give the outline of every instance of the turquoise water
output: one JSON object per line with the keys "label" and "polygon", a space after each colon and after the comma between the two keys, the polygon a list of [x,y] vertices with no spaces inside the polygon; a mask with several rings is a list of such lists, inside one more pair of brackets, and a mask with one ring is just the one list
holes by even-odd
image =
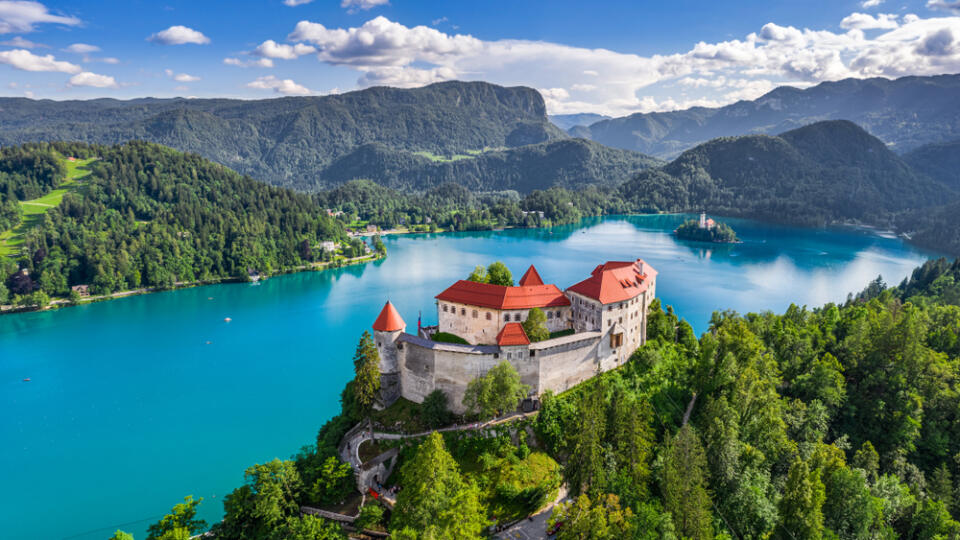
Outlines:
{"label": "turquoise water", "polygon": [[436,323],[433,296],[480,264],[503,259],[518,278],[532,261],[546,281],[565,287],[586,277],[600,261],[642,257],[659,271],[657,293],[702,333],[713,310],[781,311],[792,302],[814,306],[843,299],[880,274],[895,284],[930,255],[890,238],[854,230],[812,230],[765,226],[750,221],[728,220],[745,243],[722,247],[678,242],[668,233],[684,219],[679,216],[635,216],[584,222],[580,225],[553,229],[388,237],[389,258],[367,266],[275,277],[258,286],[239,284],[209,286],[128,298],[50,312],[0,316],[0,464],[0,530],[5,538],[106,539],[118,526],[144,539],[146,527],[188,494],[204,497],[201,516],[211,522],[220,518],[223,496],[243,482],[243,470],[253,463],[288,457],[310,442],[323,422],[338,411],[338,394],[351,375],[351,357],[360,333],[370,326],[388,297],[413,329],[421,310],[424,324]]}

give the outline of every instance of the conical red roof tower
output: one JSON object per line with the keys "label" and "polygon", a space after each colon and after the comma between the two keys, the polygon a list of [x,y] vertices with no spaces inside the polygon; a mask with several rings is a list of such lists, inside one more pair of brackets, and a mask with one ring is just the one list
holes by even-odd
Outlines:
{"label": "conical red roof tower", "polygon": [[373,330],[378,331],[391,332],[403,330],[405,327],[405,323],[400,315],[391,302],[388,301],[377,318],[373,325]]}
{"label": "conical red roof tower", "polygon": [[519,281],[519,286],[537,286],[544,285],[543,281],[539,274],[533,265],[531,265],[524,274]]}

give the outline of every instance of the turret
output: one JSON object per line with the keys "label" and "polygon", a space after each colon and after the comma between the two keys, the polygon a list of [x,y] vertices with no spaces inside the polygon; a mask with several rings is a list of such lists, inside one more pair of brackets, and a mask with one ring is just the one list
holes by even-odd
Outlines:
{"label": "turret", "polygon": [[381,387],[381,401],[384,406],[389,406],[401,395],[400,374],[403,362],[402,355],[399,354],[397,340],[405,331],[405,323],[395,307],[388,300],[373,325],[374,338],[380,357]]}

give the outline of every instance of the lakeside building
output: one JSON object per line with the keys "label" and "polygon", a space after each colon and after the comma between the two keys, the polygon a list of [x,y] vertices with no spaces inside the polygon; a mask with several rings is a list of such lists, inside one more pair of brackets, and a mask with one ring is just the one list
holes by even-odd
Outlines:
{"label": "lakeside building", "polygon": [[[416,334],[406,333],[406,324],[393,304],[388,301],[373,325],[374,339],[380,355],[381,399],[387,407],[401,397],[419,403],[433,390],[440,389],[447,395],[451,411],[463,413],[462,399],[468,383],[504,360],[510,362],[531,389],[531,399],[547,391],[564,391],[598,374],[620,366],[645,342],[648,308],[654,298],[657,272],[640,258],[634,261],[611,261],[597,266],[588,278],[561,291],[556,285],[545,284],[534,266],[530,266],[516,286],[511,287],[460,280],[436,296],[438,326],[418,327]],[[533,307],[541,309],[547,317],[546,324],[552,335],[562,334],[547,340],[532,343],[521,326]],[[468,344],[437,342],[431,339],[437,331],[454,334],[465,340]]]}

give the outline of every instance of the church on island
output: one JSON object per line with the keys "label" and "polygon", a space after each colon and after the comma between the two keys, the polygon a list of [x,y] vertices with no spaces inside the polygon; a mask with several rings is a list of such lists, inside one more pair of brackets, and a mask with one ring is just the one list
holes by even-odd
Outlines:
{"label": "church on island", "polygon": [[[514,287],[460,280],[436,296],[438,326],[418,327],[416,334],[406,333],[406,324],[395,307],[388,301],[373,325],[375,343],[380,354],[381,394],[384,406],[388,406],[402,397],[420,404],[432,390],[440,389],[447,395],[451,411],[463,413],[462,399],[468,383],[506,359],[515,368],[534,399],[548,390],[562,392],[598,374],[622,365],[645,340],[648,308],[655,295],[656,271],[642,260],[611,261],[597,266],[588,278],[563,290],[552,284],[545,284],[532,265]],[[544,311],[551,339],[531,342],[522,325],[533,307]],[[457,335],[468,344],[433,341],[437,332]]]}

